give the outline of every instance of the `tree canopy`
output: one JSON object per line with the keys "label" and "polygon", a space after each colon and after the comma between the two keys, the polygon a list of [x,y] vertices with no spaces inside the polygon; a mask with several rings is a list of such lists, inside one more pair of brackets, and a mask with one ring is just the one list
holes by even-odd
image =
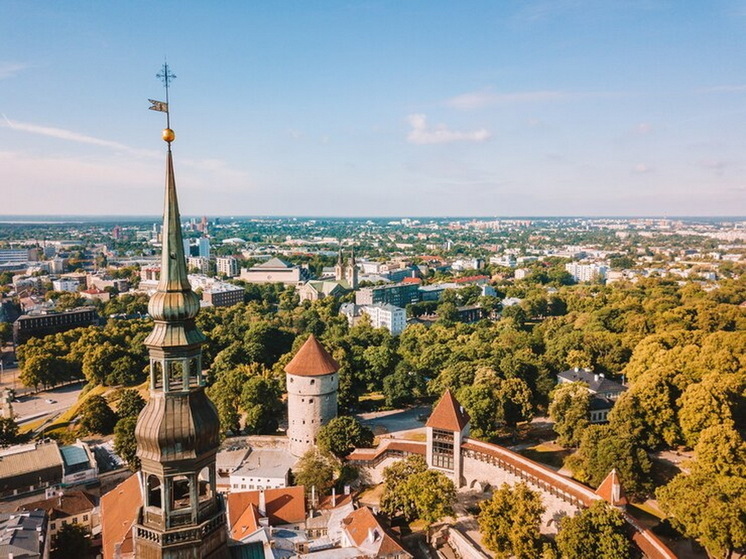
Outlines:
{"label": "tree canopy", "polygon": [[518,559],[533,559],[539,555],[541,548],[540,538],[541,516],[545,510],[539,493],[532,491],[524,482],[512,485],[506,483],[494,491],[491,499],[481,502],[478,519],[479,527],[485,545],[500,559],[507,559],[511,557]]}

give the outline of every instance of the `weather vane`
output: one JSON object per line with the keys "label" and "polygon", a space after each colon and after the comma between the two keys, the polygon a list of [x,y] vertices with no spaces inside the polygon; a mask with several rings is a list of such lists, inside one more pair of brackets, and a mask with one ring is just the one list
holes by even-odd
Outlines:
{"label": "weather vane", "polygon": [[176,136],[170,126],[169,99],[169,89],[171,81],[176,78],[176,75],[172,74],[167,62],[164,62],[162,70],[155,76],[162,81],[165,89],[165,102],[149,99],[148,99],[151,105],[148,109],[166,113],[167,121],[167,127],[163,133],[163,139],[169,143],[169,150],[170,148],[170,144]]}

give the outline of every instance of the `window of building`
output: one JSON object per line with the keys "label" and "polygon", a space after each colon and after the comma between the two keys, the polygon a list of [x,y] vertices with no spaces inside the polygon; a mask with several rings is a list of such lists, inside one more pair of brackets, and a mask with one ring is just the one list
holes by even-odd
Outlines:
{"label": "window of building", "polygon": [[432,463],[435,467],[452,470],[453,468],[454,440],[454,436],[452,432],[435,429],[433,431]]}
{"label": "window of building", "polygon": [[148,488],[148,498],[147,505],[152,507],[161,508],[161,484],[159,479],[154,475],[150,475],[147,482]]}

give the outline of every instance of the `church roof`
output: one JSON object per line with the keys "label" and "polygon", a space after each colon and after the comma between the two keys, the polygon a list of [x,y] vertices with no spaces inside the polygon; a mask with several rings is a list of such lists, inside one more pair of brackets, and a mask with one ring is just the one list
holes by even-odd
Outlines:
{"label": "church roof", "polygon": [[448,431],[460,431],[466,426],[470,419],[469,415],[452,394],[450,390],[446,390],[443,396],[431,414],[425,426]]}
{"label": "church roof", "polygon": [[277,257],[274,257],[263,263],[255,265],[252,269],[270,269],[285,268],[289,269],[294,267],[293,265]]}
{"label": "church roof", "polygon": [[293,375],[306,376],[319,376],[333,373],[339,370],[340,366],[317,340],[312,333],[304,344],[285,368],[286,372]]}
{"label": "church roof", "polygon": [[596,491],[597,494],[613,506],[625,506],[627,502],[626,496],[618,475],[616,469],[613,469],[606,477]]}

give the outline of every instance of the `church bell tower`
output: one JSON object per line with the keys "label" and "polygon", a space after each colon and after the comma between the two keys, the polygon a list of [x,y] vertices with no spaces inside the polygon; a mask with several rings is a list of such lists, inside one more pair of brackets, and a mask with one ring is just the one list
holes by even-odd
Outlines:
{"label": "church bell tower", "polygon": [[[216,490],[216,456],[219,446],[220,423],[216,409],[206,394],[201,362],[201,346],[206,339],[194,322],[199,309],[199,299],[188,282],[172,157],[171,143],[176,138],[168,120],[162,137],[168,143],[160,279],[156,293],[150,299],[148,310],[155,323],[153,330],[144,342],[150,356],[150,399],[138,418],[135,435],[141,467],[142,506],[134,527],[135,558],[142,559],[228,559],[226,518],[223,502]],[[161,76],[166,86],[166,103],[154,102],[154,109],[168,113],[168,84],[173,77],[165,64]]]}

